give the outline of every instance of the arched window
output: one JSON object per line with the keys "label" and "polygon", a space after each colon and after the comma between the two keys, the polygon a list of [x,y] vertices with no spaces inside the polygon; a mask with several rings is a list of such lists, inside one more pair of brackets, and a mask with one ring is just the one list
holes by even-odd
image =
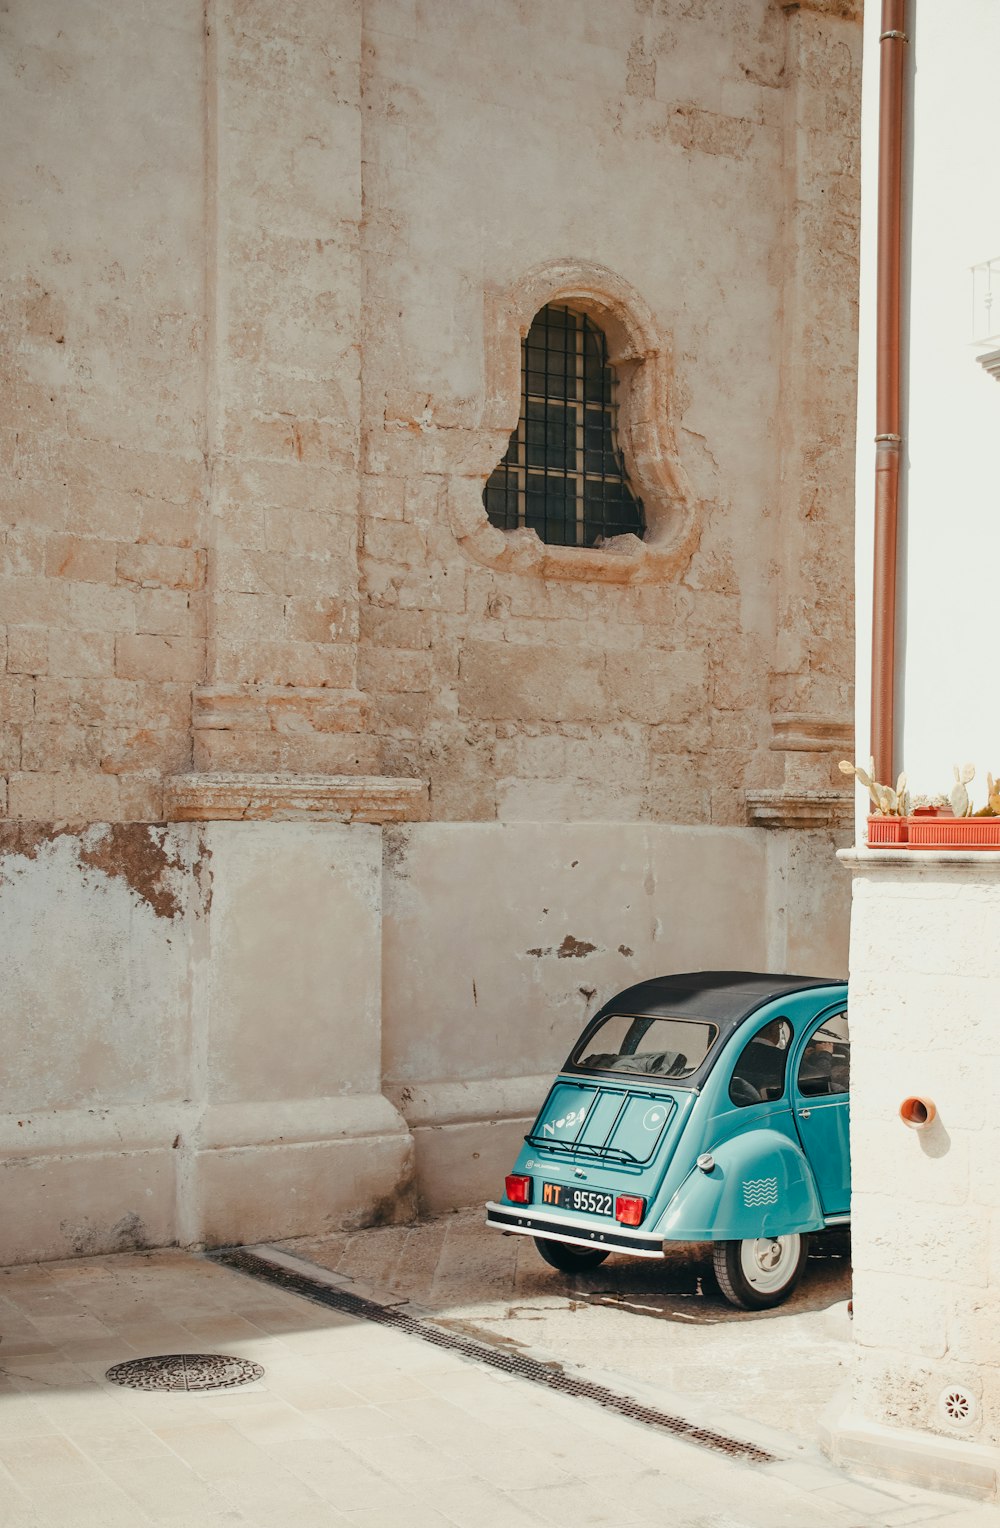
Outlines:
{"label": "arched window", "polygon": [[617,437],[617,380],[608,358],[604,333],[586,314],[552,303],[539,311],[522,343],[521,415],[504,457],[485,484],[484,501],[490,523],[501,529],[530,528],[547,544],[592,547],[607,538],[628,533],[641,537],[644,530],[643,507],[630,488]]}

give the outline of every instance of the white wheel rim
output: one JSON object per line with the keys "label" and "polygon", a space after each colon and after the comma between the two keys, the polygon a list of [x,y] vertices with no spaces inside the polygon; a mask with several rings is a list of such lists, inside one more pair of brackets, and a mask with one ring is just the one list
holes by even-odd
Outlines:
{"label": "white wheel rim", "polygon": [[790,1235],[742,1240],[740,1248],[740,1263],[743,1274],[752,1288],[762,1294],[772,1293],[782,1288],[790,1279],[797,1263],[800,1247],[800,1235],[795,1233]]}

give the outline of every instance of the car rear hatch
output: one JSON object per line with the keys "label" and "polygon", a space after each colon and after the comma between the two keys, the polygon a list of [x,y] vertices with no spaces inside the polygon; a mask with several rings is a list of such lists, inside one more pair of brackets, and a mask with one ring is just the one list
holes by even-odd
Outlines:
{"label": "car rear hatch", "polygon": [[[526,1140],[536,1150],[559,1160],[573,1158],[582,1167],[616,1168],[644,1172],[654,1164],[660,1177],[672,1150],[674,1133],[669,1127],[677,1111],[677,1097],[666,1089],[621,1083],[558,1078]],[[660,1150],[669,1144],[670,1151]]]}

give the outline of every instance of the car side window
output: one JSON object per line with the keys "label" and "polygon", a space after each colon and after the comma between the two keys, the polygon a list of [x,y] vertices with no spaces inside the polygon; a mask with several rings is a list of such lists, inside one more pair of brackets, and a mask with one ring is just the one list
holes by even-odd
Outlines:
{"label": "car side window", "polygon": [[809,1041],[801,1058],[798,1075],[798,1092],[807,1097],[842,1095],[849,1093],[850,1045],[848,1024],[846,1012],[824,1020]]}
{"label": "car side window", "polygon": [[780,1098],[784,1090],[788,1051],[792,1038],[792,1027],[786,1018],[776,1018],[766,1025],[751,1038],[740,1055],[734,1067],[729,1089],[729,1098],[738,1107]]}

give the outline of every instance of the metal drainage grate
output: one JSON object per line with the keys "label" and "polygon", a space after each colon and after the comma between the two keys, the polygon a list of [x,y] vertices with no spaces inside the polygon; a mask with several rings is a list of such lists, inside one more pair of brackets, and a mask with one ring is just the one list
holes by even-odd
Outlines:
{"label": "metal drainage grate", "polygon": [[260,1379],[265,1372],[259,1364],[227,1355],[193,1353],[161,1355],[131,1360],[113,1366],[106,1373],[106,1378],[116,1384],[142,1390],[201,1391],[238,1387]]}
{"label": "metal drainage grate", "polygon": [[342,1313],[401,1331],[439,1348],[458,1353],[471,1360],[566,1395],[593,1401],[608,1410],[714,1451],[750,1463],[773,1463],[777,1458],[763,1448],[696,1425],[590,1381],[569,1376],[561,1370],[521,1354],[502,1351],[434,1327],[397,1308],[383,1306],[355,1294],[269,1262],[254,1254],[239,1250],[210,1253],[211,1260]]}

